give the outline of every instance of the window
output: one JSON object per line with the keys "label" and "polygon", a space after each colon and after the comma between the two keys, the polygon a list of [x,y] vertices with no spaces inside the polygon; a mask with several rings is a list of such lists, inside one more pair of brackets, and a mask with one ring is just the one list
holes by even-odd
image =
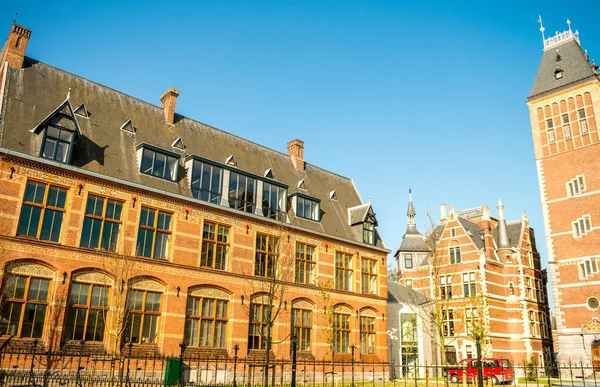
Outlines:
{"label": "window", "polygon": [[442,312],[442,333],[444,337],[447,337],[454,336],[454,317],[453,310],[451,309],[443,309]]}
{"label": "window", "polygon": [[145,207],[142,207],[137,241],[136,255],[151,258],[167,259],[168,255],[169,242],[171,233],[171,220],[172,214],[158,210]]}
{"label": "window", "polygon": [[112,251],[116,251],[119,233],[121,225],[122,203],[114,200],[93,195],[89,195],[87,201],[81,239],[80,243],[80,247],[91,248]]}
{"label": "window", "polygon": [[350,334],[351,330],[350,325],[350,315],[346,314],[338,313],[333,313],[334,338],[333,342],[334,346],[334,351],[340,353],[350,353]]}
{"label": "window", "polygon": [[445,276],[440,276],[440,297],[443,299],[451,299],[453,295],[452,288],[452,277],[451,275],[447,275]]}
{"label": "window", "polygon": [[294,308],[292,311],[292,333],[296,335],[298,346],[299,351],[310,351],[311,343],[311,331],[312,327],[311,316],[311,311],[307,310]]}
{"label": "window", "polygon": [[532,299],[532,281],[530,277],[525,277],[525,284],[526,298],[528,299]]}
{"label": "window", "polygon": [[547,119],[546,122],[547,131],[548,139],[549,143],[554,143],[556,139],[555,140],[555,135],[553,127],[553,123],[552,119]]}
{"label": "window", "polygon": [[589,297],[586,302],[587,306],[590,310],[597,311],[600,306],[600,300],[596,297],[592,296],[594,297]]}
{"label": "window", "polygon": [[229,234],[230,228],[226,226],[205,222],[203,229],[203,237],[200,266],[209,267],[221,270],[226,270],[229,248]]}
{"label": "window", "polygon": [[373,224],[369,222],[363,222],[363,242],[372,245],[374,244],[374,224]]}
{"label": "window", "polygon": [[477,292],[476,291],[475,274],[474,272],[471,272],[467,273],[463,273],[463,288],[464,296],[466,297],[475,296]]}
{"label": "window", "polygon": [[451,230],[451,237],[455,237],[456,235],[456,230],[457,229],[453,228]]}
{"label": "window", "polygon": [[562,117],[563,125],[563,129],[564,137],[566,138],[570,138],[572,137],[571,126],[570,126],[568,114],[563,114]]}
{"label": "window", "polygon": [[352,291],[352,255],[340,252],[336,252],[336,256],[335,283],[335,288],[339,290],[343,290]]}
{"label": "window", "polygon": [[557,80],[562,79],[564,75],[564,71],[560,69],[556,69],[558,70],[555,70],[555,79]]}
{"label": "window", "polygon": [[451,264],[460,263],[461,261],[461,255],[460,246],[452,246],[450,247],[449,248],[450,262]]}
{"label": "window", "polygon": [[464,332],[468,335],[472,333],[473,329],[477,327],[478,320],[478,312],[476,308],[467,308],[469,307],[465,308],[465,324],[466,332]]}
{"label": "window", "polygon": [[72,283],[65,325],[65,339],[68,340],[103,342],[104,338],[105,325],[108,308],[108,287],[94,284]]}
{"label": "window", "polygon": [[414,313],[401,313],[400,318],[401,326],[400,338],[403,344],[410,343],[414,343],[415,346],[418,340],[417,323],[417,315]]}
{"label": "window", "polygon": [[256,200],[255,196],[256,180],[241,174],[234,172],[230,172],[229,191],[229,206],[238,210],[250,213],[254,213],[255,200]]}
{"label": "window", "polygon": [[256,303],[251,303],[250,308],[249,324],[248,345],[248,349],[266,349],[267,337],[267,331],[269,328],[269,322],[271,318],[271,308],[267,305]]}
{"label": "window", "polygon": [[256,241],[255,268],[255,276],[263,277],[274,278],[277,267],[278,247],[279,239],[271,236],[261,234],[257,234]]}
{"label": "window", "polygon": [[41,156],[46,158],[64,163],[70,162],[73,141],[75,136],[75,132],[52,126],[48,126],[44,134]]}
{"label": "window", "polygon": [[537,324],[536,317],[536,312],[532,310],[530,310],[529,313],[530,335],[536,337],[534,336],[538,336]]}
{"label": "window", "polygon": [[282,215],[283,215],[285,199],[287,196],[286,189],[270,183],[263,182],[262,210],[263,216],[279,220],[283,219]]}
{"label": "window", "polygon": [[311,246],[301,243],[297,243],[296,246],[295,275],[295,282],[300,283],[308,284],[312,284],[314,280],[315,249],[315,247]]}
{"label": "window", "polygon": [[413,268],[413,258],[412,254],[404,254],[404,258],[405,266],[406,269],[410,269]]}
{"label": "window", "polygon": [[591,232],[591,218],[588,214],[572,222],[573,232],[575,238],[579,238],[588,233]]}
{"label": "window", "polygon": [[473,358],[473,349],[472,345],[467,345],[465,346],[466,352],[466,358]]}
{"label": "window", "polygon": [[319,209],[320,205],[318,201],[312,200],[301,196],[297,196],[296,199],[297,203],[296,204],[296,216],[316,221],[319,221]]}
{"label": "window", "polygon": [[598,264],[596,260],[597,259],[591,258],[589,259],[585,259],[579,263],[579,278],[582,279],[586,279],[598,273]]}
{"label": "window", "polygon": [[226,300],[189,296],[187,302],[186,319],[184,333],[184,341],[187,346],[196,347],[206,347],[221,348],[225,347],[226,337],[228,311],[227,313],[228,303]]}
{"label": "window", "polygon": [[361,293],[366,294],[377,294],[377,270],[376,272],[377,265],[377,261],[375,260],[365,258],[361,258]]}
{"label": "window", "polygon": [[539,302],[543,302],[544,300],[542,289],[542,282],[539,280],[535,280],[535,288],[536,300]]}
{"label": "window", "polygon": [[7,278],[4,290],[4,300],[1,311],[0,320],[0,335],[5,336],[14,336],[20,338],[31,338],[38,339],[42,338],[48,305],[48,299],[50,280],[28,276],[18,275],[12,275]]}
{"label": "window", "polygon": [[58,242],[60,234],[65,208],[67,189],[32,181],[28,181],[26,187],[17,233],[17,235],[27,236],[47,241]]}
{"label": "window", "polygon": [[123,344],[157,344],[158,323],[161,310],[161,293],[147,291],[145,290],[131,290],[128,295],[127,300],[127,317],[123,337]]}
{"label": "window", "polygon": [[575,196],[586,190],[584,175],[578,175],[567,183],[567,188],[568,196]]}
{"label": "window", "polygon": [[585,134],[588,133],[588,128],[586,116],[585,111],[584,109],[580,109],[578,110],[579,124],[581,134]]}
{"label": "window", "polygon": [[510,296],[514,296],[515,294],[514,283],[512,282],[507,283],[509,284],[509,294]]}
{"label": "window", "polygon": [[[533,252],[530,250],[528,251],[527,252],[527,261],[528,267],[533,268],[535,268],[535,264],[533,256]],[[528,245],[528,248],[530,248],[532,247]]]}
{"label": "window", "polygon": [[210,202],[216,204],[221,204],[222,189],[223,169],[219,167],[197,160],[193,160],[191,172],[191,182],[190,186],[194,197],[203,201]]}
{"label": "window", "polygon": [[375,317],[360,316],[360,348],[361,354],[375,354]]}
{"label": "window", "polygon": [[166,153],[166,151],[160,151],[156,149],[151,149],[143,146],[142,151],[141,166],[140,171],[145,174],[171,181],[177,181],[177,173],[179,156],[171,153]]}

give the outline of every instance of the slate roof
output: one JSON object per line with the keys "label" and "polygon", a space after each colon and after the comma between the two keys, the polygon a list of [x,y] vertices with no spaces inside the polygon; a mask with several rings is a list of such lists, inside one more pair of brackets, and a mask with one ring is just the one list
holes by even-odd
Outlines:
{"label": "slate roof", "polygon": [[457,217],[462,226],[466,229],[467,233],[473,242],[479,250],[484,248],[484,242],[480,235],[483,231],[479,226],[479,225],[475,223],[461,217]]}
{"label": "slate roof", "polygon": [[[523,225],[521,220],[517,220],[515,221],[507,222],[507,232],[509,240],[509,245],[512,247],[519,245]],[[493,231],[493,237],[498,245],[498,230],[496,227]]]}
{"label": "slate roof", "polygon": [[[560,88],[568,86],[591,79],[596,78],[595,72],[586,58],[584,52],[578,42],[573,39],[544,51],[528,100],[535,97],[539,97],[547,93],[553,92]],[[557,66],[564,71],[562,79],[555,79],[555,72]],[[557,62],[557,49],[561,59]]]}
{"label": "slate roof", "polygon": [[[70,102],[73,108],[84,103],[90,118],[76,116],[81,132],[74,148],[71,165],[89,171],[171,193],[184,195],[193,200],[183,165],[183,158],[187,155],[194,155],[223,164],[230,155],[234,155],[239,170],[261,176],[271,167],[276,180],[288,186],[288,195],[298,191],[297,184],[303,178],[306,188],[302,193],[321,199],[322,218],[320,222],[295,217],[294,211],[288,211],[289,223],[311,230],[360,243],[363,239],[348,224],[348,208],[355,207],[363,204],[352,180],[307,163],[304,171],[296,171],[289,155],[265,147],[176,113],[174,125],[167,125],[162,107],[151,104],[78,76],[26,57],[23,69],[8,68],[0,127],[0,147],[38,157],[43,136],[29,132],[63,102],[70,88]],[[186,147],[181,156],[177,183],[139,173],[135,146],[145,143],[173,152],[172,144],[177,138],[181,138]],[[134,125],[135,136],[119,129],[128,119]],[[335,189],[337,200],[331,200],[328,194]],[[384,248],[383,242],[378,238],[377,247]]]}
{"label": "slate roof", "polygon": [[398,284],[398,283],[389,281],[388,284],[388,303],[393,302],[398,302],[406,304],[417,305],[421,305],[428,302],[429,298],[422,294],[413,290],[412,288]]}

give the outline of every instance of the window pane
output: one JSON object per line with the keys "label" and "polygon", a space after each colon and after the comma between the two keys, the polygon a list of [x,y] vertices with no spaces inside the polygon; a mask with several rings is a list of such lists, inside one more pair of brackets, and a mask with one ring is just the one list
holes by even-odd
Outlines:
{"label": "window pane", "polygon": [[68,153],[69,149],[69,143],[59,142],[56,145],[56,151],[55,160],[63,162],[66,162],[67,160]]}
{"label": "window pane", "polygon": [[54,159],[54,155],[56,147],[56,141],[48,138],[46,138],[44,146],[42,153],[42,157],[52,159]]}
{"label": "window pane", "polygon": [[142,154],[141,171],[144,173],[150,174],[152,171],[154,152],[147,149],[144,149]]}

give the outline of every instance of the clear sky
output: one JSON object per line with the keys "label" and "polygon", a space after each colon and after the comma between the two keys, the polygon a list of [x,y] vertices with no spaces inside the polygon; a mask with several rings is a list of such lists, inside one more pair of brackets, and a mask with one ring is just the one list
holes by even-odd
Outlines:
{"label": "clear sky", "polygon": [[399,246],[406,227],[407,190],[411,187],[420,231],[427,230],[427,210],[439,219],[439,204],[443,202],[464,209],[487,204],[495,217],[498,198],[503,200],[509,220],[518,219],[525,208],[532,224],[545,265],[547,257],[528,111],[526,102],[542,53],[542,41],[537,20],[540,13],[548,36],[565,29],[569,17],[591,57],[600,59],[596,5],[593,1],[472,1],[224,1],[114,1],[0,1],[0,25],[7,34],[15,12],[19,12],[17,22],[33,30],[26,54],[36,59],[158,105],[160,95],[171,85],[181,90],[176,112],[285,153],[287,141],[297,137],[305,141],[305,161],[353,179],[364,201],[371,199],[379,221],[379,231],[392,254]]}

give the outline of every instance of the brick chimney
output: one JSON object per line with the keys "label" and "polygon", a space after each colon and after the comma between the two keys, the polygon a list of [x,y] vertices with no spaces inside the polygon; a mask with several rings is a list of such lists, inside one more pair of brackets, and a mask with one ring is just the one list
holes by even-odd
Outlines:
{"label": "brick chimney", "polygon": [[[492,233],[492,223],[490,215],[490,210],[488,206],[482,206],[482,216],[479,222],[479,225],[483,232],[484,251],[487,257],[492,258],[495,253],[494,243]],[[481,237],[479,236],[472,236],[475,237]]]}
{"label": "brick chimney", "polygon": [[304,149],[304,141],[297,139],[295,139],[288,142],[287,145],[288,149],[287,153],[291,158],[294,166],[296,170],[301,171],[305,171],[305,164],[303,159]]}
{"label": "brick chimney", "polygon": [[170,87],[160,98],[162,107],[164,111],[165,119],[168,124],[173,125],[174,123],[174,118],[176,102],[177,98],[179,95],[179,90],[175,89],[176,88]]}
{"label": "brick chimney", "polygon": [[31,30],[16,24],[13,24],[10,31],[8,38],[4,47],[4,51],[2,57],[2,61],[0,65],[1,74],[3,74],[4,68],[6,63],[11,66],[19,69],[22,68],[27,45],[31,34]]}
{"label": "brick chimney", "polygon": [[447,216],[446,207],[445,203],[441,203],[440,206],[440,221],[443,222],[447,220]]}

